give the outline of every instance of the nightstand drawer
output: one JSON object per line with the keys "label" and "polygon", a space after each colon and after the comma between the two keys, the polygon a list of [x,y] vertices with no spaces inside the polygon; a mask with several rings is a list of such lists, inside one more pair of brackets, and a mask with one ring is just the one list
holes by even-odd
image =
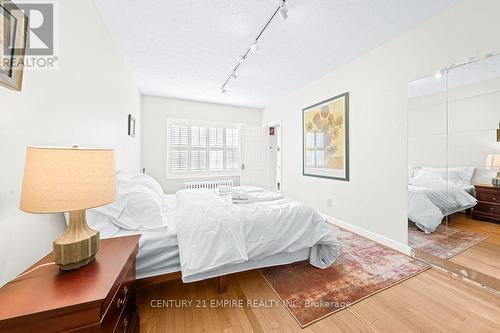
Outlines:
{"label": "nightstand drawer", "polygon": [[137,307],[134,299],[129,299],[125,305],[123,312],[118,320],[117,324],[113,333],[133,333],[134,329],[136,326],[134,322],[136,317]]}
{"label": "nightstand drawer", "polygon": [[107,308],[102,321],[103,331],[106,332],[113,332],[115,328],[119,326],[119,320],[121,315],[128,304],[133,302],[135,305],[135,276],[134,272],[135,266],[134,264],[130,265],[126,274],[123,280],[118,287],[116,292],[110,301],[105,304],[109,304]]}
{"label": "nightstand drawer", "polygon": [[477,212],[482,212],[487,213],[493,215],[500,215],[500,204],[493,204],[482,202],[478,202],[478,204],[472,209]]}
{"label": "nightstand drawer", "polygon": [[489,191],[484,190],[480,191],[477,191],[476,196],[478,201],[481,201],[493,203],[499,203],[500,205],[500,193],[499,193],[496,191]]}

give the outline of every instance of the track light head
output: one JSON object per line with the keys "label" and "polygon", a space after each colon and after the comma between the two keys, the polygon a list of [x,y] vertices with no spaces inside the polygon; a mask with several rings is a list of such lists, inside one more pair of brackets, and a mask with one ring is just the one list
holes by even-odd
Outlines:
{"label": "track light head", "polygon": [[235,72],[234,71],[231,75],[232,78],[237,79],[237,76]]}
{"label": "track light head", "polygon": [[251,46],[251,48],[250,46],[251,51],[255,52],[260,49],[259,48],[259,47],[256,40]]}
{"label": "track light head", "polygon": [[245,59],[243,56],[239,56],[237,59],[238,63],[242,63]]}
{"label": "track light head", "polygon": [[221,88],[221,92],[223,95],[226,91],[225,86],[222,86]]}
{"label": "track light head", "polygon": [[288,16],[288,11],[286,7],[285,1],[282,1],[282,3],[279,9],[279,12],[281,16],[284,20],[286,20]]}

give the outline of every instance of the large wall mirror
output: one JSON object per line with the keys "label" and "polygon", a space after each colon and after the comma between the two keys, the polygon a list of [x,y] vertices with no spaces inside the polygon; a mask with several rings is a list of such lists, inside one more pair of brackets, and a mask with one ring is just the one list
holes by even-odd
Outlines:
{"label": "large wall mirror", "polygon": [[500,120],[500,55],[491,55],[478,59],[474,59],[466,63],[451,66],[438,74],[408,83],[408,243],[413,250],[415,256],[496,289],[500,278],[500,179],[496,179],[500,166],[500,138],[497,134]]}

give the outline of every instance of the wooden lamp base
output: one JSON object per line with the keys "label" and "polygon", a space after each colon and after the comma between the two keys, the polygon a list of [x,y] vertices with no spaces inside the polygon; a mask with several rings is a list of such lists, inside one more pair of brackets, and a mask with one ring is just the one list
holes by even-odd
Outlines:
{"label": "wooden lamp base", "polygon": [[57,239],[53,242],[53,246],[55,263],[60,266],[60,270],[72,270],[86,265],[95,260],[95,255],[99,248],[99,232],[88,227],[85,216],[85,210],[69,211],[69,225],[65,232]]}

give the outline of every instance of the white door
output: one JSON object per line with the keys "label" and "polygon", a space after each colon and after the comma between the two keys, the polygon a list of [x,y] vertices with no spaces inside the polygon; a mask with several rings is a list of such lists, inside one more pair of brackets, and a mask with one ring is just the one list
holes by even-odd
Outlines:
{"label": "white door", "polygon": [[267,183],[266,155],[266,136],[265,127],[243,127],[242,132],[242,167],[240,179],[240,185],[253,185],[262,187],[266,187]]}

